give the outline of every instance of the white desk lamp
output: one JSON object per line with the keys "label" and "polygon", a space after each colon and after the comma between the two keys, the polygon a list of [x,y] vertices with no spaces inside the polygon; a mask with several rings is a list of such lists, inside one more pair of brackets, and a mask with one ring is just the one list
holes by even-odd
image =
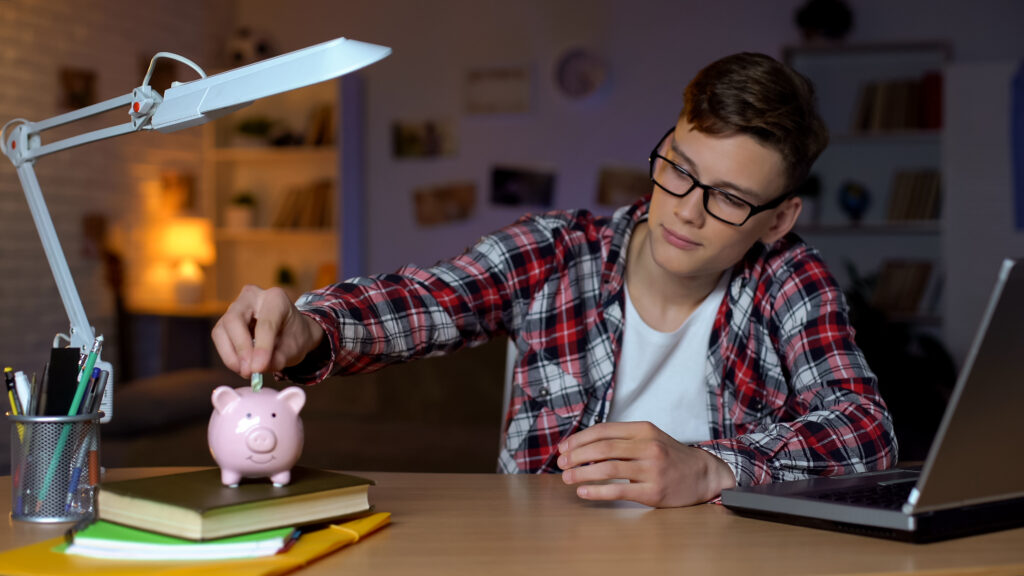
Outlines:
{"label": "white desk lamp", "polygon": [[[199,125],[239,109],[258,99],[333,79],[371,64],[391,54],[390,48],[343,38],[333,40],[208,77],[197,65],[185,58],[173,54],[161,52],[155,55],[141,86],[124,95],[39,122],[17,119],[7,122],[0,131],[0,147],[15,166],[54,278],[70,322],[70,332],[66,337],[73,347],[89,350],[93,344],[94,332],[88,321],[57,236],[33,167],[37,158],[88,143],[142,130],[155,130],[167,133]],[[77,135],[44,145],[40,135],[44,131],[122,107],[128,107],[130,122]],[[200,75],[200,79],[184,83],[175,82],[162,96],[148,85],[155,63],[161,57],[174,59],[185,63]],[[103,423],[112,416],[112,373],[100,406],[105,413]],[[96,364],[110,371],[110,363],[100,361]]]}

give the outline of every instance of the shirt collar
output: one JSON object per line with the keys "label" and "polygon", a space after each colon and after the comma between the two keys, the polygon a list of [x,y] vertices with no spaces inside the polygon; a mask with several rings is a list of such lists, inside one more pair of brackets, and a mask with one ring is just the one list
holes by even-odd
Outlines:
{"label": "shirt collar", "polygon": [[650,204],[650,194],[629,205],[617,209],[612,217],[611,236],[608,253],[605,259],[602,277],[602,300],[606,302],[612,300],[616,301],[622,297],[629,243],[633,232],[637,224],[647,220]]}

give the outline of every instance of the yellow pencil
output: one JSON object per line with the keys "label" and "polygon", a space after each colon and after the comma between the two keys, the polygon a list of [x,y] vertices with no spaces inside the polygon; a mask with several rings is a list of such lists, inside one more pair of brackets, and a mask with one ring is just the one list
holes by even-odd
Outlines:
{"label": "yellow pencil", "polygon": [[[11,410],[11,415],[19,416],[18,403],[15,398],[13,386],[11,380],[13,377],[13,369],[10,367],[6,367],[4,371],[7,382],[8,394]],[[19,440],[23,442],[24,440],[24,429],[23,425],[19,424],[16,427],[18,432]]]}

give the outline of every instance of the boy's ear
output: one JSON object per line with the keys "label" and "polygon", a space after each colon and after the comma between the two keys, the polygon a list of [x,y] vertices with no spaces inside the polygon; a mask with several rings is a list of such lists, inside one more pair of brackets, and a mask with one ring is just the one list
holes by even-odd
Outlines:
{"label": "boy's ear", "polygon": [[777,208],[772,213],[771,225],[760,238],[765,245],[770,245],[780,239],[792,230],[802,210],[802,199],[797,195],[786,200]]}

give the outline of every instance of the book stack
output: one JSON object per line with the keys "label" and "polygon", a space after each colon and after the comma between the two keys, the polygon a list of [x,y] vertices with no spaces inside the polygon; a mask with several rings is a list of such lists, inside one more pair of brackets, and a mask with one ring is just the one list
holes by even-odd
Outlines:
{"label": "book stack", "polygon": [[891,187],[887,212],[888,221],[935,220],[940,216],[941,199],[940,194],[940,176],[937,170],[914,170],[912,171],[901,171],[894,174]]}
{"label": "book stack", "polygon": [[921,304],[932,280],[932,263],[924,260],[885,260],[878,275],[872,298],[872,305],[892,316],[915,316],[922,308]]}
{"label": "book stack", "polygon": [[886,132],[916,130],[936,130],[942,127],[942,75],[937,72],[929,72],[918,78],[908,78],[869,82],[862,84],[857,102],[852,129],[854,133],[871,132]]}
{"label": "book stack", "polygon": [[278,228],[308,228],[312,229],[329,228],[332,224],[332,208],[331,199],[333,191],[333,183],[329,180],[321,180],[307,186],[297,187],[288,190],[273,219],[272,226]]}
{"label": "book stack", "polygon": [[148,560],[249,558],[276,554],[290,547],[306,527],[315,527],[368,513],[372,508],[369,501],[370,480],[360,477],[295,466],[289,485],[277,487],[265,479],[244,482],[234,489],[222,485],[218,468],[100,484],[97,500],[99,521],[74,535],[65,553],[98,558]]}

